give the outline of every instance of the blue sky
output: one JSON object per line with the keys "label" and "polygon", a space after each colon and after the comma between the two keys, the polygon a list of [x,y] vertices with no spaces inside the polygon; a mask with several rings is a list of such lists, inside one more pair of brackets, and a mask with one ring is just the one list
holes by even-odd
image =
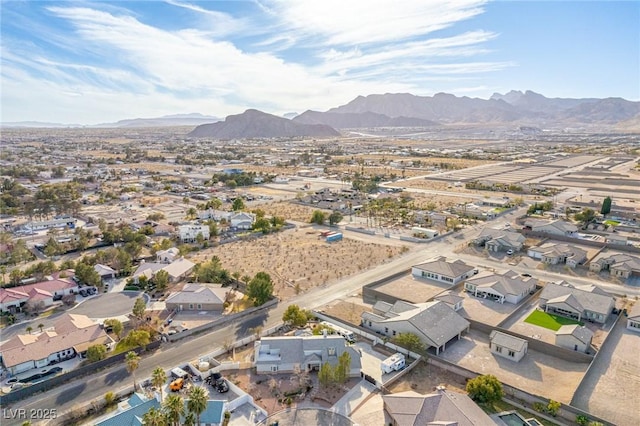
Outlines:
{"label": "blue sky", "polygon": [[618,97],[640,101],[640,2],[497,1],[489,2],[474,0],[447,1],[329,0],[316,1],[278,0],[236,1],[173,1],[113,2],[1,1],[1,121],[36,121],[91,124],[129,118],[196,112],[222,117],[253,108],[276,114],[328,109],[348,102],[360,94],[407,92],[422,96],[443,92],[487,99],[492,93],[531,89],[548,97]]}

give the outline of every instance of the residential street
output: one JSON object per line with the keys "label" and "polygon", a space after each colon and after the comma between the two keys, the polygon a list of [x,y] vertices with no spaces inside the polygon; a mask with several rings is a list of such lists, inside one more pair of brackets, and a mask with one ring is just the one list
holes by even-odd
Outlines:
{"label": "residential street", "polygon": [[[289,301],[280,303],[274,308],[247,318],[238,324],[233,324],[204,335],[186,338],[177,342],[164,344],[160,350],[150,356],[143,357],[136,375],[138,382],[151,375],[152,370],[158,366],[168,369],[182,363],[197,359],[212,352],[230,338],[238,339],[248,336],[254,327],[261,326],[265,329],[276,325],[281,322],[281,317],[287,306],[295,303],[302,307],[310,309],[353,294],[366,284],[392,274],[408,269],[412,266],[436,255],[452,256],[456,246],[473,238],[485,224],[480,223],[464,231],[464,239],[454,239],[450,237],[414,247],[404,255],[390,262],[325,287],[319,287],[305,294],[300,295]],[[56,408],[61,413],[82,407],[95,398],[101,399],[109,391],[115,391],[132,386],[133,380],[121,364],[86,378],[80,379],[57,388],[3,408],[24,408],[28,410],[32,408]],[[455,256],[475,265],[491,268],[509,268],[522,273],[526,269],[474,256],[456,254]],[[624,287],[594,280],[571,278],[571,282],[596,284],[613,293],[620,294],[622,289],[629,296],[640,295],[640,288]],[[564,275],[535,270],[535,276],[547,280],[567,279]],[[3,425],[21,424],[19,420],[3,419]],[[517,213],[513,212],[502,219],[509,220],[515,218]]]}

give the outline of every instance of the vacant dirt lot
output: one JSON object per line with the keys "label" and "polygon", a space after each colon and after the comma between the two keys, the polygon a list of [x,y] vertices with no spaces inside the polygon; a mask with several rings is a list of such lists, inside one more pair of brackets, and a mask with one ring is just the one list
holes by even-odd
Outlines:
{"label": "vacant dirt lot", "polygon": [[288,220],[304,223],[309,223],[313,213],[316,210],[321,210],[329,214],[332,212],[330,211],[297,204],[284,201],[285,202],[274,202],[260,205],[259,208],[265,211],[267,216],[276,216],[283,217]]}
{"label": "vacant dirt lot", "polygon": [[360,323],[362,313],[367,312],[371,312],[372,310],[370,305],[365,305],[351,302],[341,301],[336,301],[321,308],[322,311],[327,314],[335,317],[352,324],[359,325]]}
{"label": "vacant dirt lot", "polygon": [[409,274],[406,275],[392,281],[386,282],[375,288],[375,290],[394,297],[414,303],[423,303],[437,295],[448,290],[451,286],[431,280],[416,278]]}
{"label": "vacant dirt lot", "polygon": [[429,394],[435,391],[437,386],[444,385],[449,390],[462,393],[466,393],[465,388],[466,384],[465,379],[460,376],[451,373],[438,367],[430,365],[423,361],[421,363],[391,386],[389,390],[393,393],[401,392],[411,390],[421,394]]}
{"label": "vacant dirt lot", "polygon": [[640,336],[636,333],[626,329],[626,320],[622,318],[611,333],[610,339],[602,349],[595,362],[585,379],[587,386],[580,387],[585,390],[580,394],[576,394],[575,405],[607,420],[619,425],[631,425],[638,424],[638,408],[640,404],[640,360],[638,353],[640,346]]}
{"label": "vacant dirt lot", "polygon": [[253,241],[240,241],[200,251],[191,260],[195,262],[209,261],[214,255],[219,257],[223,267],[232,272],[238,271],[243,275],[252,276],[261,271],[269,273],[274,282],[274,294],[281,299],[286,299],[306,290],[343,278],[388,261],[406,250],[402,247],[363,242],[346,238],[340,242],[326,243],[317,231],[295,229],[261,237]]}

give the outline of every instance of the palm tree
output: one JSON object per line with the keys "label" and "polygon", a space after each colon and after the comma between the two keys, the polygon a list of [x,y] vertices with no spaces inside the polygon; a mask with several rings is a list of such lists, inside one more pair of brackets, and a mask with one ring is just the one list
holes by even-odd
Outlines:
{"label": "palm tree", "polygon": [[196,421],[196,417],[194,413],[190,412],[188,412],[185,417],[183,421],[182,426],[194,426],[197,424]]}
{"label": "palm tree", "polygon": [[142,420],[142,426],[164,426],[166,423],[166,418],[164,413],[160,410],[155,408],[156,407],[151,407],[149,411],[143,415]]}
{"label": "palm tree", "polygon": [[239,283],[239,280],[241,276],[241,273],[238,271],[236,271],[231,274],[235,281],[236,287]]}
{"label": "palm tree", "polygon": [[240,279],[246,284],[248,284],[250,280],[251,282],[251,278],[249,275],[245,275]]}
{"label": "palm tree", "polygon": [[200,415],[207,409],[208,393],[205,388],[198,386],[194,386],[190,388],[188,394],[187,409],[192,413],[196,414],[196,424],[199,425],[200,423]]}
{"label": "palm tree", "polygon": [[167,397],[163,404],[163,408],[166,415],[166,419],[170,425],[179,425],[180,421],[180,417],[184,415],[185,411],[184,402],[181,396],[173,394]]}
{"label": "palm tree", "polygon": [[42,333],[44,325],[45,324],[40,323],[37,327],[39,328],[41,333]]}
{"label": "palm tree", "polygon": [[31,326],[27,326],[26,329],[26,330],[30,335],[33,329]]}
{"label": "palm tree", "polygon": [[152,375],[152,379],[151,381],[153,385],[160,390],[160,398],[161,396],[160,402],[163,403],[163,386],[167,379],[167,376],[165,372],[161,367],[158,367],[153,370]]}
{"label": "palm tree", "polygon": [[125,360],[126,364],[126,368],[129,373],[132,374],[134,383],[134,393],[136,389],[135,370],[139,367],[139,363],[141,359],[135,352],[129,351],[126,355]]}

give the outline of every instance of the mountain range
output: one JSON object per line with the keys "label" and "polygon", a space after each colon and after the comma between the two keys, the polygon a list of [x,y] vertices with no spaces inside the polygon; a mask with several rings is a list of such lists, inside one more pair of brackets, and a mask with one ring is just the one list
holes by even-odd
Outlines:
{"label": "mountain range", "polygon": [[222,120],[217,117],[205,115],[198,113],[192,113],[190,114],[180,114],[161,116],[163,117],[126,119],[111,123],[104,123],[92,125],[68,124],[45,122],[30,121],[18,122],[4,122],[0,124],[1,127],[22,128],[75,128],[79,127],[90,128],[134,128],[157,127],[192,126],[219,121]]}
{"label": "mountain range", "polygon": [[289,119],[269,114],[254,109],[250,109],[241,114],[228,116],[224,121],[200,125],[187,135],[191,137],[205,137],[219,139],[268,138],[295,137],[326,137],[337,136],[341,134],[330,126],[323,124],[307,124],[299,123]]}

